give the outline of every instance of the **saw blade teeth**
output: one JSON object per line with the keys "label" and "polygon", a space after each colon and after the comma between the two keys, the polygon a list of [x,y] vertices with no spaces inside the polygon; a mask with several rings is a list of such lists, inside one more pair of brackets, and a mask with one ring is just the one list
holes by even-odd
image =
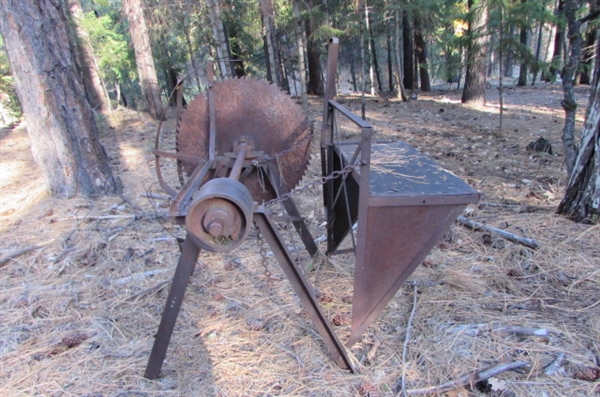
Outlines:
{"label": "saw blade teeth", "polygon": [[[280,87],[270,82],[248,76],[237,76],[227,80],[215,81],[211,89],[215,93],[217,120],[217,156],[232,150],[232,143],[241,135],[250,136],[255,142],[257,150],[273,156],[282,153],[277,164],[288,189],[293,189],[305,176],[309,165],[313,134],[309,119],[298,104]],[[208,155],[208,88],[190,102],[181,115],[177,137],[180,151],[185,154],[206,159]],[[274,198],[272,189],[266,192],[258,174],[254,172],[248,176],[245,183],[256,201],[260,202]],[[194,171],[195,165],[183,162],[184,171],[189,174]]]}

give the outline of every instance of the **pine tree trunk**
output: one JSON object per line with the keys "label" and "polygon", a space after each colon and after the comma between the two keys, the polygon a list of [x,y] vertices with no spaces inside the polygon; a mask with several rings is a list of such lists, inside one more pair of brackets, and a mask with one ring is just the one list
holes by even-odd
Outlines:
{"label": "pine tree trunk", "polygon": [[146,22],[143,13],[141,0],[123,0],[123,4],[124,12],[129,22],[129,29],[134,49],[140,86],[142,91],[142,98],[145,106],[151,116],[158,119],[162,116],[163,109],[157,77]]}
{"label": "pine tree trunk", "polygon": [[88,100],[93,109],[100,111],[111,111],[110,100],[104,85],[101,79],[99,69],[96,58],[87,33],[81,25],[81,21],[83,14],[79,0],[68,0],[69,13],[71,17],[74,36],[73,42],[77,43],[80,67],[83,73],[83,77],[86,89]]}
{"label": "pine tree trunk", "polygon": [[[554,45],[552,61],[550,69],[550,75],[553,80],[562,68],[562,54],[564,38],[564,28],[561,24],[557,24],[555,36],[554,41]],[[555,11],[555,16],[558,18],[565,13],[564,12],[565,0],[559,0],[558,4]]]}
{"label": "pine tree trunk", "polygon": [[17,90],[27,122],[27,128],[30,139],[33,156],[45,178],[51,194],[62,197],[71,197],[77,194],[92,196],[116,193],[121,189],[118,181],[113,177],[106,154],[99,140],[99,132],[95,122],[94,114],[86,96],[85,88],[77,62],[74,43],[70,42],[69,25],[61,0],[49,0],[41,2],[21,1],[0,0],[0,31],[3,36]]}
{"label": "pine tree trunk", "polygon": [[298,2],[294,0],[293,8],[293,12],[296,23],[296,36],[297,42],[298,62],[298,66],[300,78],[300,92],[302,100],[303,108],[306,111],[308,108],[307,96],[306,75],[306,70],[304,53],[305,53],[304,41],[301,16],[299,9]]}
{"label": "pine tree trunk", "polygon": [[485,51],[487,38],[484,31],[487,21],[487,10],[484,3],[476,0],[468,0],[469,9],[474,13],[473,20],[469,23],[468,30],[469,40],[467,48],[467,67],[464,86],[461,99],[461,103],[470,103],[480,105],[485,104],[486,65],[486,58]]}
{"label": "pine tree trunk", "polygon": [[[599,45],[597,44],[598,38],[598,29],[595,25],[588,26],[588,28],[586,35],[585,45],[583,49],[582,62],[581,60],[582,65],[580,77],[580,84],[592,84],[592,80],[590,77],[591,73],[592,63],[594,59],[594,48]],[[598,58],[596,56],[596,62],[598,62]]]}
{"label": "pine tree trunk", "polygon": [[358,92],[358,87],[356,73],[356,59],[354,51],[350,50],[349,53],[350,71],[351,75],[351,79],[353,88],[353,92],[356,93]]}
{"label": "pine tree trunk", "polygon": [[600,9],[596,9],[585,17],[580,19],[576,19],[578,8],[578,4],[577,0],[566,0],[564,10],[565,16],[567,20],[567,29],[570,46],[570,53],[562,73],[562,82],[564,98],[561,104],[565,112],[565,123],[562,133],[562,141],[565,154],[565,164],[568,175],[572,175],[578,151],[577,144],[575,141],[575,122],[577,106],[573,89],[575,77],[581,57],[583,44],[583,38],[580,30],[583,23],[590,19],[597,17],[600,13]]}
{"label": "pine tree trunk", "polygon": [[217,55],[219,68],[222,77],[224,80],[233,76],[232,71],[227,61],[229,58],[229,54],[228,45],[221,16],[221,13],[219,5],[219,0],[205,0],[209,13],[209,18]]}
{"label": "pine tree trunk", "polygon": [[[527,86],[527,80],[528,66],[524,56],[523,55],[520,65],[518,81],[517,86]],[[520,43],[522,47],[522,52],[528,51],[528,43],[529,33],[527,28],[521,28],[520,33]]]}
{"label": "pine tree trunk", "polygon": [[395,74],[397,90],[397,98],[400,98],[404,101],[408,101],[408,97],[403,83],[402,69],[401,44],[402,37],[400,33],[402,21],[401,16],[399,10],[394,10],[394,25],[395,47]]}
{"label": "pine tree trunk", "polygon": [[543,21],[540,21],[538,29],[538,32],[536,44],[535,59],[535,63],[536,63],[533,69],[532,83],[531,84],[532,86],[535,85],[536,81],[540,68],[541,58],[540,60],[542,42],[543,30],[543,25],[544,25]]}
{"label": "pine tree trunk", "polygon": [[321,52],[319,49],[319,43],[314,38],[312,33],[314,28],[313,26],[314,22],[310,16],[305,22],[306,35],[307,41],[307,54],[308,74],[307,93],[311,95],[318,95],[320,96],[324,94],[324,87],[322,75],[321,60]]}
{"label": "pine tree trunk", "polygon": [[427,92],[431,92],[431,86],[430,79],[428,71],[428,60],[427,62],[428,50],[427,43],[424,38],[422,32],[422,19],[418,16],[414,16],[414,36],[415,46],[418,64],[421,86],[421,90]]}
{"label": "pine tree trunk", "polygon": [[391,19],[388,19],[387,27],[386,32],[387,57],[388,84],[389,92],[393,92],[394,88],[393,71],[393,57],[392,48],[393,42],[391,32]]}
{"label": "pine tree trunk", "polygon": [[[598,222],[600,218],[600,62],[597,61],[594,74],[594,85],[589,101],[579,150],[572,169],[565,195],[558,208],[557,213],[566,215],[577,222]],[[600,47],[596,52],[597,60],[600,56]]]}
{"label": "pine tree trunk", "polygon": [[[367,13],[366,16],[367,27],[369,32],[370,46],[371,57],[372,61],[372,66],[371,71],[375,73],[375,77],[377,81],[378,92],[382,92],[383,90],[378,59],[377,54],[372,23],[370,14]],[[375,95],[373,88],[372,90],[372,94]],[[373,77],[373,73],[371,73],[371,80]],[[373,79],[372,81],[372,88],[374,84]]]}
{"label": "pine tree trunk", "polygon": [[281,88],[282,85],[282,80],[280,68],[279,51],[276,47],[277,43],[275,31],[273,5],[271,0],[259,0],[264,31],[264,39],[267,58],[267,79]]}
{"label": "pine tree trunk", "polygon": [[413,50],[414,46],[413,39],[414,37],[411,19],[409,11],[403,9],[403,21],[402,25],[403,29],[403,71],[404,77],[403,81],[405,89],[412,90],[415,88],[415,78],[413,64],[414,66],[414,55]]}

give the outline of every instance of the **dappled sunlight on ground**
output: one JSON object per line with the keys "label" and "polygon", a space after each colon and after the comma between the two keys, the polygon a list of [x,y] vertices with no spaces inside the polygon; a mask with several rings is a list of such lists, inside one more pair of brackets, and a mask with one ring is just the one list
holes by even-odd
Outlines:
{"label": "dappled sunlight on ground", "polygon": [[18,221],[22,215],[26,214],[32,206],[47,196],[46,184],[30,152],[30,146],[25,123],[11,130],[3,131],[0,137],[0,233],[6,232],[12,223]]}

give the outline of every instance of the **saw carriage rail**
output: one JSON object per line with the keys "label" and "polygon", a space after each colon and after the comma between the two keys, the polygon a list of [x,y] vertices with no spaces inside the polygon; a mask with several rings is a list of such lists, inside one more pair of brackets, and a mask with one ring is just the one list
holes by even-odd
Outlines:
{"label": "saw carriage rail", "polygon": [[[246,240],[252,223],[257,226],[299,298],[333,360],[340,368],[354,370],[348,350],[362,335],[467,204],[479,202],[479,193],[457,177],[442,169],[434,162],[404,142],[375,142],[371,125],[334,100],[337,63],[338,39],[330,41],[320,147],[322,168],[323,202],[327,223],[327,256],[336,254],[342,242],[350,238],[355,259],[351,331],[349,339],[342,343],[323,311],[312,287],[297,263],[293,260],[268,208],[260,203],[280,201],[311,258],[318,249],[290,194],[307,169],[312,135],[310,127],[300,107],[278,88],[260,80],[238,79],[215,82],[209,65],[209,88],[181,112],[181,89],[178,90],[177,132],[174,152],[160,149],[161,133],[159,128],[155,150],[157,175],[161,186],[172,198],[170,216],[175,223],[185,226],[187,233],[144,376],[153,380],[159,376],[188,282],[193,273],[200,250],[228,252],[240,246]],[[162,157],[177,160],[177,177],[182,186],[179,192],[166,183],[161,170]],[[344,119],[360,131],[360,141],[341,141],[337,122]]]}

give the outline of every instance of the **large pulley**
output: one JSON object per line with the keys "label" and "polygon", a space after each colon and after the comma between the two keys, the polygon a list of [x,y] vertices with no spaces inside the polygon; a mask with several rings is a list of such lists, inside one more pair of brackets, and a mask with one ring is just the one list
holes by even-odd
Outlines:
{"label": "large pulley", "polygon": [[249,232],[252,219],[253,201],[249,190],[240,182],[231,178],[217,178],[207,182],[201,187],[189,208],[185,221],[185,225],[194,243],[201,248],[213,252],[226,252],[234,249],[243,243]]}

